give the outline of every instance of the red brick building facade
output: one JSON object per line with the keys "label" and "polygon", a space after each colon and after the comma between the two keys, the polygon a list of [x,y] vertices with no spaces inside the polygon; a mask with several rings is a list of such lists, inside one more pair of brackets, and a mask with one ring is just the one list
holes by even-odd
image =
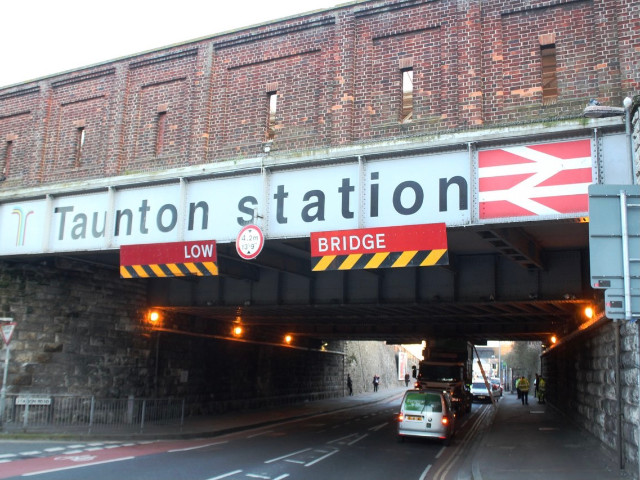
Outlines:
{"label": "red brick building facade", "polygon": [[640,41],[640,2],[627,0],[467,0],[378,0],[360,2],[108,62],[0,90],[0,166],[4,180],[0,186],[3,190],[156,171],[261,156],[268,140],[272,156],[417,137],[423,141],[435,135],[580,117],[589,99],[596,98],[603,104],[620,105],[622,98],[640,91],[640,71],[637,60]]}

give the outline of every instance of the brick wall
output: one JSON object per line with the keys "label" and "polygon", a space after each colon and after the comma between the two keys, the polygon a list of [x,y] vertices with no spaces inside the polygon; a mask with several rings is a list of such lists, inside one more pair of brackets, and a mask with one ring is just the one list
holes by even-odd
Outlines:
{"label": "brick wall", "polygon": [[[636,61],[640,39],[638,4],[619,0],[408,0],[382,1],[374,0],[233,32],[19,85],[0,90],[0,165],[6,172],[2,190],[73,180],[123,175],[260,155],[267,139],[268,93],[277,92],[278,103],[272,152],[295,152],[396,138],[580,116],[589,98],[597,98],[604,104],[620,104],[623,97],[640,91],[640,70]],[[556,46],[558,94],[556,102],[542,101],[540,44],[552,41]],[[410,122],[400,122],[401,69],[411,67],[414,75],[413,117]],[[80,129],[85,130],[81,156],[77,146]]]}

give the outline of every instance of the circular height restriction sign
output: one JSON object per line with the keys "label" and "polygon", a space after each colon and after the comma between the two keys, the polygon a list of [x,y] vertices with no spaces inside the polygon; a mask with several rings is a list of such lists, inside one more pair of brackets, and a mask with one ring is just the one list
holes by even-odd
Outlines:
{"label": "circular height restriction sign", "polygon": [[259,227],[255,225],[246,225],[239,233],[236,240],[236,249],[240,257],[248,260],[255,259],[261,251],[264,245],[264,237],[263,233]]}

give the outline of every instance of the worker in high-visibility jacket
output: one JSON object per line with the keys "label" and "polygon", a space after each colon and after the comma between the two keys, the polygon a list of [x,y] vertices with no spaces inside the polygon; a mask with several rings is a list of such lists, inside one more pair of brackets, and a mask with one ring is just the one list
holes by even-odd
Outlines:
{"label": "worker in high-visibility jacket", "polygon": [[524,376],[523,375],[518,383],[518,390],[520,393],[521,400],[523,405],[528,405],[528,392],[530,387],[528,379]]}
{"label": "worker in high-visibility jacket", "polygon": [[538,380],[538,386],[537,391],[538,403],[546,403],[546,382],[542,376],[540,376]]}

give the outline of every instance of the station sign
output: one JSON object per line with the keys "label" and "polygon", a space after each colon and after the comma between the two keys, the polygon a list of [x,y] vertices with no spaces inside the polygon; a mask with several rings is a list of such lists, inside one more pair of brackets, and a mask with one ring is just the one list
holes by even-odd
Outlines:
{"label": "station sign", "polygon": [[390,268],[442,265],[448,265],[448,253],[446,227],[444,223],[413,225],[311,233],[312,271]]}
{"label": "station sign", "polygon": [[30,395],[26,396],[20,396],[16,397],[15,401],[15,405],[44,406],[50,406],[52,403],[52,397],[44,395]]}
{"label": "station sign", "polygon": [[177,242],[153,244],[123,245],[120,249],[120,270],[121,278],[144,278],[167,277],[200,276],[211,276],[218,275],[216,242],[213,240],[203,241]]}

